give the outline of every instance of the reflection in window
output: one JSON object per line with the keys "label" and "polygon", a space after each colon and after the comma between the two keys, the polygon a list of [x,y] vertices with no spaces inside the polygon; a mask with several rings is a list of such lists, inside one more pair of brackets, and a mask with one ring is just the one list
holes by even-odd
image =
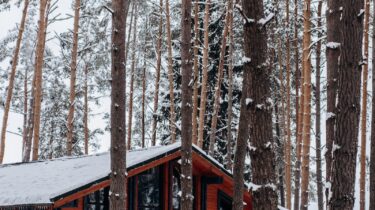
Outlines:
{"label": "reflection in window", "polygon": [[171,163],[172,167],[172,179],[171,181],[172,187],[171,191],[172,195],[172,210],[180,210],[181,200],[181,181],[180,179],[181,175],[180,166],[177,161]]}
{"label": "reflection in window", "polygon": [[161,210],[162,208],[162,188],[161,184],[162,174],[161,176],[162,171],[159,166],[148,170],[137,176],[138,182],[138,209],[141,210]]}
{"label": "reflection in window", "polygon": [[90,194],[85,197],[84,201],[85,205],[84,206],[84,210],[109,210],[109,187],[107,187],[95,192]]}

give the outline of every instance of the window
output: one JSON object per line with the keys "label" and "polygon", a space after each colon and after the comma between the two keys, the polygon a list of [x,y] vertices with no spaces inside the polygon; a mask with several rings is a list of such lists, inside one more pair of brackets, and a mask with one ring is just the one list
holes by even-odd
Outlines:
{"label": "window", "polygon": [[95,192],[88,195],[84,198],[84,210],[109,210],[109,187],[107,187]]}
{"label": "window", "polygon": [[141,210],[162,210],[162,172],[161,167],[156,167],[151,169],[150,169],[137,176],[138,188],[138,209]]}
{"label": "window", "polygon": [[231,210],[232,208],[232,198],[223,192],[219,190],[218,193],[218,210]]}
{"label": "window", "polygon": [[171,209],[174,210],[180,210],[181,196],[181,181],[180,179],[181,175],[181,171],[180,166],[177,161],[173,161],[175,162],[171,162]]}

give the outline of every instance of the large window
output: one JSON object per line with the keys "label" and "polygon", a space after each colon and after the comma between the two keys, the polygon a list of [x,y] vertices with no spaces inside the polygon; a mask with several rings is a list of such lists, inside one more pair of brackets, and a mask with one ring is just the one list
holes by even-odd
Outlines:
{"label": "large window", "polygon": [[181,200],[181,179],[180,181],[181,173],[181,168],[177,161],[173,161],[172,163],[171,161],[171,170],[170,168],[171,178],[171,209],[174,210],[180,210]]}
{"label": "large window", "polygon": [[138,188],[138,210],[162,210],[162,177],[163,170],[162,172],[161,167],[157,167],[150,169],[137,176]]}

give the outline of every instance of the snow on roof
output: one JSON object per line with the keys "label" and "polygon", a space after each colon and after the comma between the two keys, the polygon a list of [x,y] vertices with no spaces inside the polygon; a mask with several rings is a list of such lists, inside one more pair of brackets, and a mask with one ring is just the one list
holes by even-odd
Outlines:
{"label": "snow on roof", "polygon": [[[0,166],[0,206],[8,206],[28,204],[48,204],[52,203],[51,199],[63,194],[69,192],[85,185],[107,177],[110,173],[110,156],[108,152],[94,155],[79,157],[67,157],[45,161],[39,161],[21,164],[12,164]],[[166,146],[152,147],[147,149],[131,151],[127,153],[127,167],[133,167],[176,149],[180,148],[180,142]]]}

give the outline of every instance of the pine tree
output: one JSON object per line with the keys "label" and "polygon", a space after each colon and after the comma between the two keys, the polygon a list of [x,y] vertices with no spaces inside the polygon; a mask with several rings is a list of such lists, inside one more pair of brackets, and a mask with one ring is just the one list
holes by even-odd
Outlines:
{"label": "pine tree", "polygon": [[340,39],[340,45],[341,49],[340,54],[338,74],[338,94],[335,133],[334,145],[332,149],[333,154],[332,173],[332,190],[331,188],[332,196],[330,200],[330,209],[334,210],[338,209],[343,210],[353,209],[354,203],[354,191],[356,164],[356,160],[358,141],[358,131],[360,112],[360,92],[361,80],[362,58],[363,20],[363,1],[354,1],[346,0],[341,2],[340,8],[332,8],[332,10],[339,10],[341,13],[339,21],[335,22],[339,27]]}
{"label": "pine tree", "polygon": [[10,106],[13,93],[14,83],[16,73],[21,45],[24,30],[25,30],[26,19],[27,17],[29,4],[29,0],[25,0],[24,5],[21,21],[19,30],[15,49],[12,61],[12,65],[11,70],[9,77],[9,82],[7,90],[6,100],[4,109],[4,113],[3,117],[1,134],[0,147],[0,164],[2,164],[4,156],[5,150],[5,143],[7,126],[9,113]]}
{"label": "pine tree", "polygon": [[127,198],[127,188],[126,165],[126,145],[124,141],[126,135],[125,118],[126,110],[125,112],[126,95],[125,97],[126,72],[124,64],[125,60],[126,17],[127,13],[126,8],[129,1],[123,0],[112,0],[112,6],[113,10],[112,17],[112,47],[111,51],[112,55],[112,67],[111,74],[112,76],[111,105],[111,172],[110,176],[111,182],[110,189],[111,193],[110,198],[110,209],[115,210],[126,210],[127,208],[126,202]]}

